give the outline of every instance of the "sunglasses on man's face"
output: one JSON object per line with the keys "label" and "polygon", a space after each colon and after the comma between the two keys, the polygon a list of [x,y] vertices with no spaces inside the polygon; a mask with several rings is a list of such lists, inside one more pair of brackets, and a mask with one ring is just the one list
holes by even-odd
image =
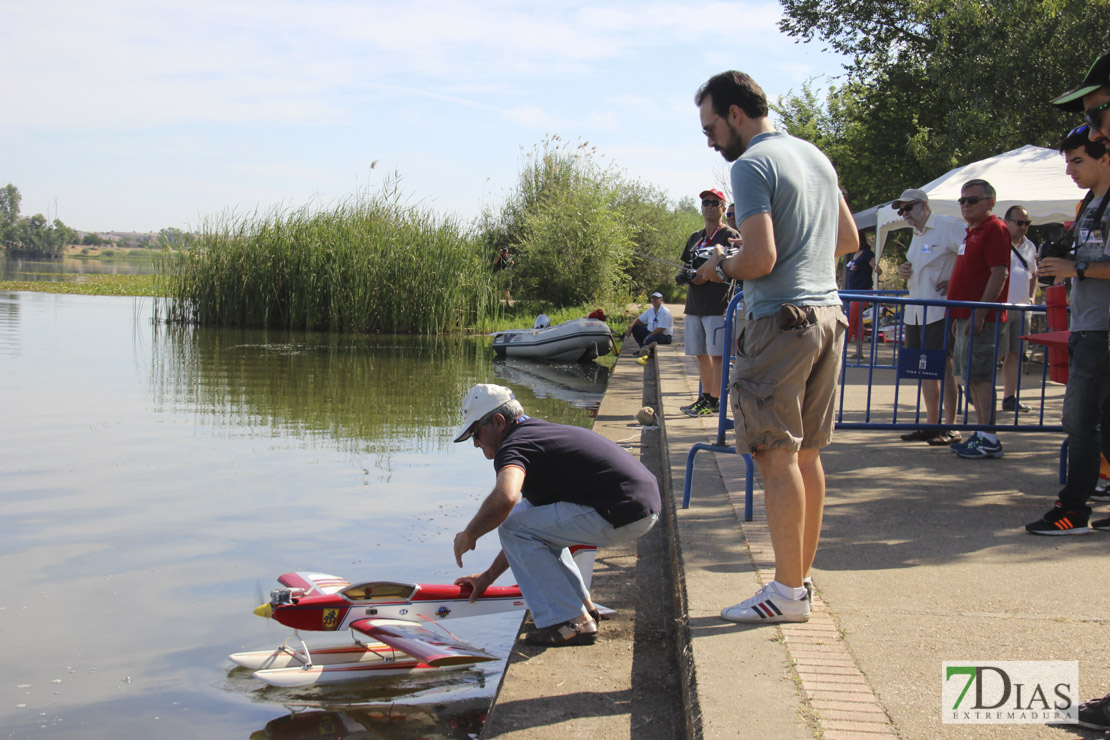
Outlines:
{"label": "sunglasses on man's face", "polygon": [[734,217],[735,215],[735,211],[731,210],[727,210],[729,211],[726,211],[726,216],[729,217]]}
{"label": "sunglasses on man's face", "polygon": [[1085,109],[1085,115],[1087,122],[1091,127],[1096,129],[1100,128],[1100,123],[1101,113],[1110,107],[1110,101],[1107,101],[1098,106]]}
{"label": "sunglasses on man's face", "polygon": [[715,200],[702,200],[702,207],[709,207],[718,208],[724,205],[720,202]]}
{"label": "sunglasses on man's face", "polygon": [[987,197],[975,196],[960,197],[957,202],[961,205],[975,205],[982,201],[987,200]]}
{"label": "sunglasses on man's face", "polygon": [[1013,223],[1019,227],[1027,227],[1031,225],[1031,220],[1008,219]]}
{"label": "sunglasses on man's face", "polygon": [[917,207],[918,203],[914,202],[897,209],[898,216],[903,216],[907,213],[911,212]]}

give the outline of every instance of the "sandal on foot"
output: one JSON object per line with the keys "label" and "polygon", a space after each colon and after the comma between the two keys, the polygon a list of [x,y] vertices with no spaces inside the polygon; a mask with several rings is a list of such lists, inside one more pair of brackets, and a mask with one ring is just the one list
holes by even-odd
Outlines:
{"label": "sandal on foot", "polygon": [[[596,625],[592,622],[576,624],[569,620],[559,624],[523,633],[520,638],[522,642],[533,645],[552,647],[575,645],[586,645],[595,643],[597,639]],[[591,627],[592,631],[584,631]]]}

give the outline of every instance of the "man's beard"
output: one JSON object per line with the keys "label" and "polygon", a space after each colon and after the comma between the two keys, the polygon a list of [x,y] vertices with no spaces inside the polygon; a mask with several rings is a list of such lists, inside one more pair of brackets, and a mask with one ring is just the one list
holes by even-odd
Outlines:
{"label": "man's beard", "polygon": [[744,143],[740,141],[739,135],[726,148],[716,150],[724,157],[726,162],[734,162],[739,159],[741,154],[744,154]]}

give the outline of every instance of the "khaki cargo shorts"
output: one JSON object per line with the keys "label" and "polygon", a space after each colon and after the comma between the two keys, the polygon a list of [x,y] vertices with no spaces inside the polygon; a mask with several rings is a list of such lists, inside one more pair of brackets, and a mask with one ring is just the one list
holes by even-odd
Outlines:
{"label": "khaki cargo shorts", "polygon": [[[953,375],[969,382],[984,382],[993,380],[995,374],[996,324],[989,321],[985,322],[980,333],[972,338],[967,332],[971,319],[956,319],[952,322],[954,334]],[[1003,348],[998,351],[998,359],[1002,359],[1007,351]],[[970,353],[970,378],[966,377],[969,369],[969,351]]]}
{"label": "khaki cargo shorts", "polygon": [[840,306],[803,307],[806,317],[799,328],[783,328],[781,316],[777,315],[739,322],[735,363],[730,382],[731,405],[735,421],[735,434],[737,451],[754,452],[768,448],[805,449],[822,448],[831,443],[836,395],[845,332],[848,322]]}

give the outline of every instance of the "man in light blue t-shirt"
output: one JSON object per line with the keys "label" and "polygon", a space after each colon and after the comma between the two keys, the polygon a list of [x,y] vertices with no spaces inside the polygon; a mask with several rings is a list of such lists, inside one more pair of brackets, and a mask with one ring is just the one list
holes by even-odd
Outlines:
{"label": "man in light blue t-shirt", "polygon": [[776,563],[776,579],[747,600],[721,611],[722,618],[741,623],[807,622],[812,608],[807,583],[820,535],[825,483],[819,451],[831,442],[835,398],[845,325],[835,277],[835,258],[858,250],[858,234],[850,212],[839,191],[837,175],[827,157],[810,143],[773,130],[763,89],[745,73],[729,71],[709,79],[695,97],[707,143],[731,162],[736,215],[744,246],[736,255],[726,258],[720,247],[698,274],[720,280],[743,279],[746,316],[739,329],[731,388],[737,450],[752,453],[763,479],[768,522]]}

